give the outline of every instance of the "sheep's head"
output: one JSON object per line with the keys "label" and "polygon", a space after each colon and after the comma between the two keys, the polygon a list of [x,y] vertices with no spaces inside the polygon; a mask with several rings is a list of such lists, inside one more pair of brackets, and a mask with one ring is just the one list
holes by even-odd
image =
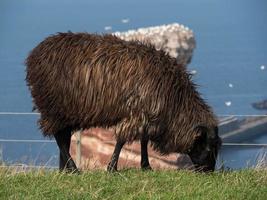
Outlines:
{"label": "sheep's head", "polygon": [[214,171],[217,157],[218,151],[221,145],[221,140],[218,135],[218,127],[210,128],[208,128],[204,126],[198,126],[195,128],[197,133],[198,133],[195,139],[194,143],[192,147],[189,151],[188,154],[190,157],[197,171],[205,172],[209,172]]}

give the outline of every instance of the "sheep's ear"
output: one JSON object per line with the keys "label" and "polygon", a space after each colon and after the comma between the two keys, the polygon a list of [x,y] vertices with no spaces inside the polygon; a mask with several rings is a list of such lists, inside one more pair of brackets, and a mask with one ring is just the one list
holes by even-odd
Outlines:
{"label": "sheep's ear", "polygon": [[198,125],[197,128],[203,132],[208,132],[208,130],[207,126],[203,125]]}
{"label": "sheep's ear", "polygon": [[195,137],[195,141],[194,145],[198,152],[204,151],[208,152],[213,151],[213,150],[217,152],[217,149],[219,149],[221,145],[221,140],[218,136],[218,129],[216,126],[213,130],[213,128],[209,128],[206,126],[200,125],[195,127],[196,134]]}
{"label": "sheep's ear", "polygon": [[217,138],[218,138],[218,127],[217,126],[211,129],[209,129],[208,136],[209,139],[214,140]]}
{"label": "sheep's ear", "polygon": [[202,141],[202,142],[207,140],[208,130],[209,129],[205,126],[203,125],[199,125],[194,128],[195,132],[195,141],[198,142]]}
{"label": "sheep's ear", "polygon": [[217,126],[213,128],[215,129],[211,129],[211,131],[208,136],[209,137],[209,141],[216,146],[218,147],[216,148],[220,148],[222,143],[222,141],[220,137],[219,136],[218,131],[218,127]]}
{"label": "sheep's ear", "polygon": [[208,128],[206,126],[202,125],[198,125],[194,128],[197,133],[198,138],[199,137],[203,137],[206,136],[207,131],[208,133]]}
{"label": "sheep's ear", "polygon": [[219,136],[218,135],[218,128],[217,126],[213,128],[201,127],[202,131],[202,134],[206,135],[205,136],[207,147],[207,148],[210,147],[215,147],[220,148],[222,142]]}
{"label": "sheep's ear", "polygon": [[208,128],[207,126],[203,125],[198,125],[197,127],[196,125],[197,131],[197,132],[202,134],[203,137],[205,135],[207,139],[214,139],[218,137],[218,128],[217,126],[213,128]]}

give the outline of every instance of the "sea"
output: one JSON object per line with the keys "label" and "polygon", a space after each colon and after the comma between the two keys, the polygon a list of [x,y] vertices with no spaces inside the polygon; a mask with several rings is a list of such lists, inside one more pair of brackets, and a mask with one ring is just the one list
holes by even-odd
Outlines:
{"label": "sea", "polygon": [[[58,162],[58,150],[55,143],[34,143],[25,141],[28,140],[44,140],[37,126],[38,115],[20,115],[7,113],[32,113],[32,102],[30,94],[25,82],[25,68],[24,61],[31,49],[48,36],[55,33],[68,31],[77,32],[103,33],[127,30],[172,23],[184,24],[193,30],[197,44],[192,60],[187,69],[197,71],[193,78],[195,82],[199,85],[198,89],[217,115],[263,115],[267,112],[254,109],[251,103],[267,99],[267,0],[203,0],[199,1],[193,0],[121,0],[0,0],[0,7],[0,153],[0,157],[4,162],[12,164],[16,163],[55,166]],[[223,146],[220,153],[220,157],[225,167],[237,169],[253,166],[260,154],[267,152],[266,148],[232,147]],[[253,143],[267,143],[267,133],[263,133],[258,137],[246,142]],[[25,140],[24,143],[13,140]]]}

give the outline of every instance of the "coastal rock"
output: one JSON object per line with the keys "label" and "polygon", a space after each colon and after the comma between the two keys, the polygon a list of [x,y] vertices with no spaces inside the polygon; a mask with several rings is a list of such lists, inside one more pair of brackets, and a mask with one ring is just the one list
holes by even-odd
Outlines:
{"label": "coastal rock", "polygon": [[112,33],[115,35],[124,40],[128,41],[133,40],[137,40],[147,42],[152,44],[158,49],[162,49],[167,52],[170,56],[175,57],[179,63],[184,64],[188,64],[191,60],[193,55],[193,51],[196,46],[196,42],[194,36],[193,31],[183,25],[176,23],[165,25],[144,28],[140,28],[135,30],[130,30],[126,32],[118,32]]}
{"label": "coastal rock", "polygon": [[[109,162],[112,154],[114,150],[115,143],[115,139],[113,137],[113,130],[111,129],[93,128],[88,130],[83,131],[81,135],[81,163],[79,167],[83,169],[106,169]],[[191,160],[187,156],[179,154],[171,154],[167,156],[163,156],[153,151],[151,147],[148,147],[148,151],[150,163],[153,169],[174,169],[181,168],[179,169],[188,168],[192,167]],[[121,168],[140,168],[141,154],[141,148],[139,142],[135,142],[130,145],[125,145],[121,152],[118,166],[121,170]],[[77,138],[75,134],[72,137],[71,149],[70,152],[75,161],[76,159],[77,144],[76,146]]]}
{"label": "coastal rock", "polygon": [[267,100],[264,100],[259,102],[253,103],[252,102],[252,106],[256,109],[261,110],[267,110]]}

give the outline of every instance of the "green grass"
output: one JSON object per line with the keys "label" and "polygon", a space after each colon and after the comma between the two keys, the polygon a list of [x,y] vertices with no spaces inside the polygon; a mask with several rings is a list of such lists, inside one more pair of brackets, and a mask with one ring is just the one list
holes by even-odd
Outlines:
{"label": "green grass", "polygon": [[267,170],[246,170],[230,172],[216,172],[209,175],[187,171],[152,171],[146,172],[139,170],[123,170],[118,173],[110,174],[104,171],[92,171],[84,172],[80,175],[59,173],[57,172],[49,172],[42,170],[27,172],[16,172],[10,169],[0,169],[0,199],[70,199],[163,199],[231,199],[235,200],[240,199],[267,199]]}

